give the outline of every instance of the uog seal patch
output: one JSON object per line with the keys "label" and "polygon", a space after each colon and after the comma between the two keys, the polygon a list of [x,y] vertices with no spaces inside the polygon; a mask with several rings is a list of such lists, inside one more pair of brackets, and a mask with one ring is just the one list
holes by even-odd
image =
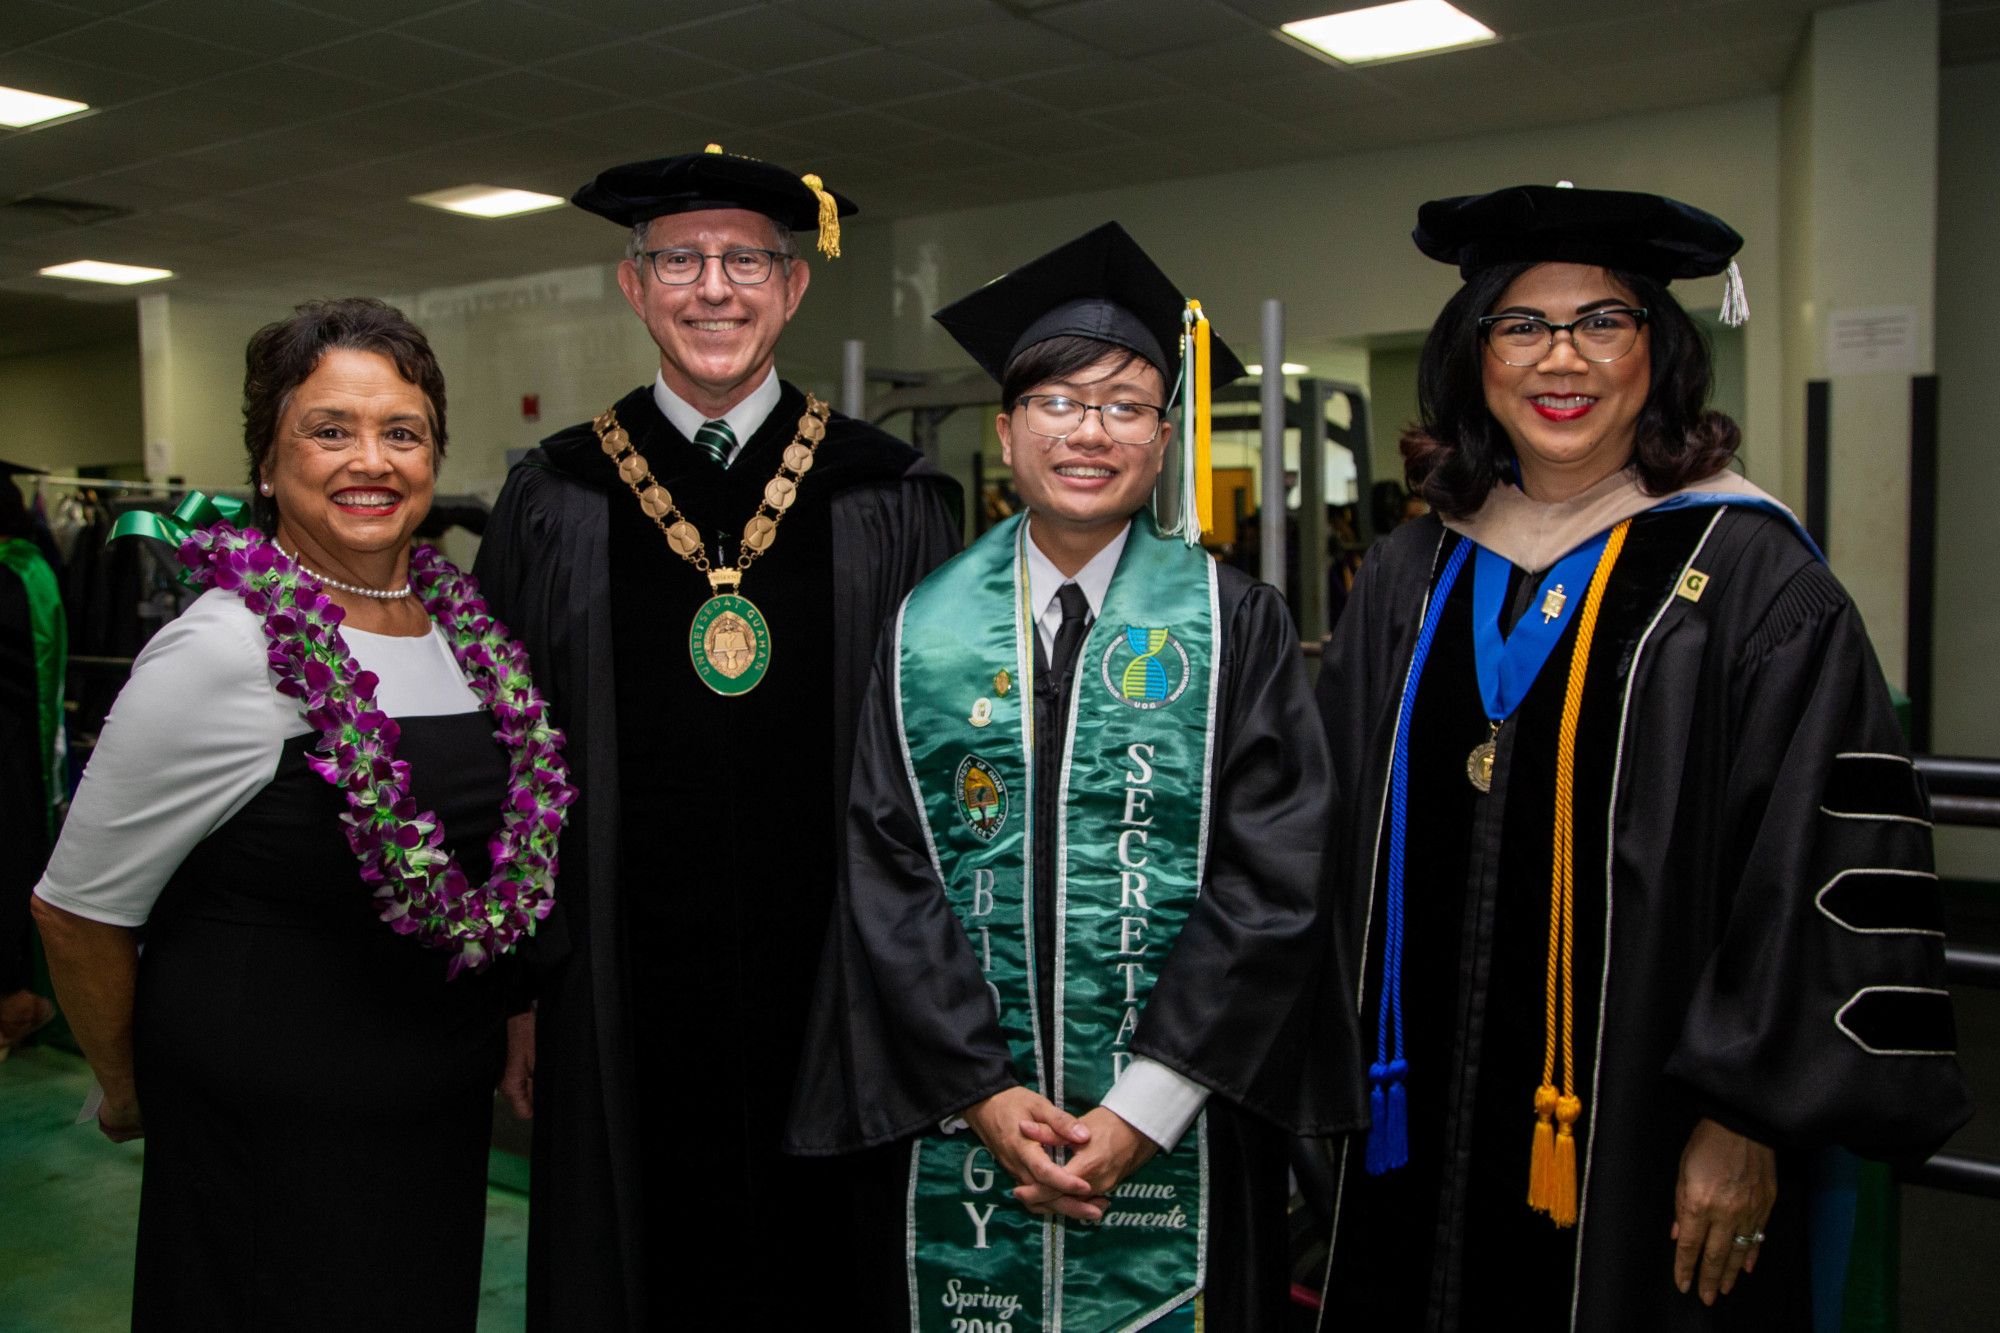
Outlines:
{"label": "uog seal patch", "polygon": [[1008,813],[1008,790],[1004,779],[992,766],[975,756],[967,755],[957,768],[954,783],[960,813],[973,833],[983,841],[991,841],[1004,824]]}
{"label": "uog seal patch", "polygon": [[740,695],[755,687],[765,675],[770,662],[771,636],[758,607],[738,594],[719,594],[708,599],[697,612],[690,629],[690,654],[697,676],[715,692],[725,695]]}
{"label": "uog seal patch", "polygon": [[1165,627],[1154,628],[1128,625],[1106,650],[1100,666],[1104,685],[1114,698],[1135,708],[1148,710],[1166,707],[1181,696],[1190,678],[1187,652]]}

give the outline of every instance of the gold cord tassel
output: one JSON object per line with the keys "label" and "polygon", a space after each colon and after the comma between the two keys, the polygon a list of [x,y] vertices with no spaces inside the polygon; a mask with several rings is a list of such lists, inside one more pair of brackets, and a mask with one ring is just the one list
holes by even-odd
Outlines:
{"label": "gold cord tassel", "polygon": [[[1583,1109],[1575,1090],[1573,1050],[1574,830],[1574,778],[1576,739],[1587,667],[1601,602],[1630,527],[1629,519],[1613,528],[1591,579],[1574,642],[1558,740],[1550,930],[1545,992],[1545,1048],[1542,1078],[1534,1099],[1536,1118],[1531,1155],[1528,1203],[1560,1228],[1574,1226],[1580,1213],[1574,1129]],[[1559,1093],[1555,1081],[1559,1035],[1563,1078]]]}
{"label": "gold cord tassel", "polygon": [[1197,300],[1187,303],[1194,316],[1193,334],[1189,341],[1189,352],[1192,371],[1192,404],[1194,425],[1191,439],[1183,441],[1183,447],[1193,448],[1195,464],[1195,512],[1200,533],[1204,535],[1214,529],[1211,404],[1211,325]]}
{"label": "gold cord tassel", "polygon": [[1532,1143],[1529,1186],[1527,1202],[1533,1210],[1545,1213],[1553,1212],[1555,1190],[1555,1155],[1556,1151],[1554,1119],[1559,1097],[1558,1088],[1545,1082],[1537,1088],[1534,1100],[1536,1116]]}
{"label": "gold cord tassel", "polygon": [[816,174],[808,173],[801,177],[802,183],[816,195],[818,202],[818,248],[823,255],[829,258],[839,258],[841,253],[838,205],[833,196],[826,190],[820,177]]}

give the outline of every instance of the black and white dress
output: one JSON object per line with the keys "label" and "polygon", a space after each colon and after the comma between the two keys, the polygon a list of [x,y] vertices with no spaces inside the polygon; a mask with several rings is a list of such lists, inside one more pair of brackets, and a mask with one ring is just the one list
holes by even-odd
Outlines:
{"label": "black and white dress", "polygon": [[[148,644],[110,716],[38,895],[81,917],[145,929],[135,1008],[135,1076],[147,1133],[132,1323],[138,1329],[470,1330],[476,1325],[492,1094],[504,1051],[504,1004],[498,970],[446,980],[447,957],[384,925],[342,834],[343,794],[306,764],[318,736],[270,681],[261,622],[234,593],[210,590]],[[469,879],[482,882],[506,784],[506,754],[439,632],[408,638],[344,631],[350,654],[379,678],[378,703],[402,728],[398,745],[418,808],[436,812]]]}

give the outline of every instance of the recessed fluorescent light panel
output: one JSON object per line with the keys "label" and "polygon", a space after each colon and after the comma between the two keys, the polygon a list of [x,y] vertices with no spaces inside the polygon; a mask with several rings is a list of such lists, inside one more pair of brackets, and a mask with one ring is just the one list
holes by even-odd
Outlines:
{"label": "recessed fluorescent light panel", "polygon": [[1284,35],[1346,63],[1358,64],[1393,60],[1497,41],[1494,31],[1442,0],[1403,0],[1394,3],[1287,23],[1281,28]]}
{"label": "recessed fluorescent light panel", "polygon": [[484,218],[510,217],[560,207],[567,202],[561,197],[518,189],[480,185],[468,185],[412,196],[410,202],[463,215]]}
{"label": "recessed fluorescent light panel", "polygon": [[43,276],[124,286],[166,279],[175,276],[172,270],[92,260],[80,260],[42,268],[38,272]]}
{"label": "recessed fluorescent light panel", "polygon": [[[1286,362],[1282,363],[1281,372],[1286,375],[1299,375],[1309,372],[1309,366],[1300,363]],[[1253,363],[1245,366],[1246,374],[1253,376],[1262,376],[1262,365]]]}
{"label": "recessed fluorescent light panel", "polygon": [[88,104],[13,88],[0,85],[0,126],[22,128],[89,110]]}

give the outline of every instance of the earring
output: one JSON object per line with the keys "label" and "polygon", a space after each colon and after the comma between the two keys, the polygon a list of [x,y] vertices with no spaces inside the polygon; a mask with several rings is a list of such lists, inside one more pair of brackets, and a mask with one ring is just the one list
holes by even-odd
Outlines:
{"label": "earring", "polygon": [[267,497],[273,495],[273,487],[267,480],[260,484],[260,492]]}

